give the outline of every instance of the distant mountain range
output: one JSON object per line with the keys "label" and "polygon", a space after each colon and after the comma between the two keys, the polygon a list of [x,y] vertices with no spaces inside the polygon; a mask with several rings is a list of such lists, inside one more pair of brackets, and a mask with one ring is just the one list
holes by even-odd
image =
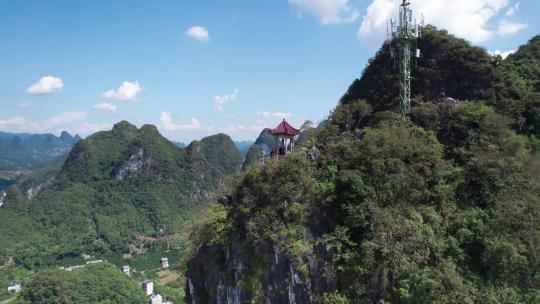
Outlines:
{"label": "distant mountain range", "polygon": [[176,141],[171,141],[174,145],[180,148],[184,148],[188,146],[185,143]]}
{"label": "distant mountain range", "polygon": [[45,161],[52,160],[67,153],[75,143],[82,139],[77,135],[73,136],[64,130],[59,137],[52,134],[46,134],[10,133],[0,132],[0,170],[4,168],[33,165]]}
{"label": "distant mountain range", "polygon": [[249,149],[254,142],[255,141],[247,140],[245,141],[234,141],[234,143],[235,145],[244,156],[246,155]]}
{"label": "distant mountain range", "polygon": [[[235,146],[236,146],[243,156],[247,154],[248,150],[254,142],[254,141],[247,140],[245,141],[234,141]],[[185,143],[176,141],[170,141],[178,147],[180,148],[184,148],[188,146]]]}

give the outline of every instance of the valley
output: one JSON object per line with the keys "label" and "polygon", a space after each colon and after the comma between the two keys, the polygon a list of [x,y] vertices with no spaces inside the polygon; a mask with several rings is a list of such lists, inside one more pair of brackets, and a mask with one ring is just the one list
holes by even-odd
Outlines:
{"label": "valley", "polygon": [[[63,131],[59,137],[49,134],[0,133],[0,303],[218,303],[350,304],[355,303],[540,303],[540,36],[536,35],[505,59],[428,24],[416,41],[423,54],[414,66],[409,109],[404,111],[399,75],[395,70],[392,41],[384,43],[325,118],[317,124],[308,120],[296,127],[280,116],[271,127],[258,123],[256,140],[235,140],[220,131],[187,144],[166,138],[162,130],[202,130],[195,117],[190,125],[132,123],[122,119],[106,131],[98,131],[83,138]],[[214,99],[216,112],[237,98],[238,91]],[[117,95],[121,93],[106,91],[102,97]]]}

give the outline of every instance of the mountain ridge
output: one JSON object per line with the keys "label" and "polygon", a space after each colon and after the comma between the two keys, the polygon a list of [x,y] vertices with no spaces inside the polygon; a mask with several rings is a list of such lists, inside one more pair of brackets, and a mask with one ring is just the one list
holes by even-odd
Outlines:
{"label": "mountain ridge", "polygon": [[[120,121],[109,131],[100,131],[78,142],[70,152],[55,180],[31,201],[23,200],[15,218],[24,218],[25,227],[12,227],[13,220],[0,222],[0,229],[6,231],[6,239],[0,241],[4,245],[0,257],[14,253],[13,238],[16,234],[8,232],[16,229],[33,231],[39,243],[27,244],[30,248],[43,247],[39,256],[76,256],[83,253],[128,251],[139,235],[157,236],[162,230],[165,234],[176,233],[194,212],[202,207],[208,199],[223,187],[226,177],[236,173],[240,169],[242,158],[231,139],[223,134],[208,137],[183,149],[177,147],[161,135],[155,126],[145,125],[139,129],[126,121]],[[40,259],[28,259],[24,254],[18,258],[25,263],[39,263]],[[7,202],[13,201],[8,194]],[[0,211],[0,216],[8,214]]]}
{"label": "mountain ridge", "polygon": [[[418,85],[410,114],[402,116],[397,102],[396,77],[386,56],[387,46],[383,46],[367,66],[361,79],[355,80],[321,129],[305,142],[305,149],[282,159],[249,166],[208,217],[213,219],[193,234],[202,246],[194,248],[186,270],[188,303],[216,303],[224,299],[231,303],[394,303],[535,303],[540,301],[540,221],[540,144],[535,130],[519,128],[519,116],[535,109],[535,100],[507,99],[509,107],[496,107],[516,87],[514,70],[486,52],[431,26],[425,32],[423,46],[434,45],[434,51],[424,51],[423,64],[412,86]],[[533,51],[521,55],[537,63],[540,53],[535,52],[536,38],[521,48]],[[446,68],[452,68],[447,83],[447,96],[440,97],[440,82]],[[539,76],[532,73],[524,79],[536,84]],[[531,70],[540,67],[517,63],[517,67]],[[536,97],[534,86],[522,96]],[[536,125],[538,116],[530,115],[531,125]],[[514,79],[504,85],[503,77]]]}

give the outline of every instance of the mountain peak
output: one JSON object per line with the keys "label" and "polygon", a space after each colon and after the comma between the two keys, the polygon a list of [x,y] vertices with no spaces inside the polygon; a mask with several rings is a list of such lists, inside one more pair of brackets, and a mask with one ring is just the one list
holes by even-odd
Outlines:
{"label": "mountain peak", "polygon": [[[412,87],[411,98],[421,100],[435,100],[441,97],[450,97],[460,100],[491,100],[496,92],[494,85],[498,75],[491,56],[482,48],[473,46],[468,42],[454,36],[443,30],[439,30],[433,26],[426,26],[423,30],[422,37],[418,39],[418,48],[422,50],[422,55],[415,63],[413,69],[414,80]],[[368,101],[375,111],[397,110],[398,104],[396,98],[399,94],[399,73],[393,58],[390,44],[384,44],[374,57],[369,62],[362,74],[361,78],[355,80],[339,103],[344,104],[363,99]]]}
{"label": "mountain peak", "polygon": [[75,139],[69,132],[64,130],[64,131],[61,132],[60,139],[65,142],[72,143]]}
{"label": "mountain peak", "polygon": [[147,134],[151,134],[160,135],[160,133],[156,126],[154,125],[148,124],[144,124],[140,129],[141,132]]}
{"label": "mountain peak", "polygon": [[122,120],[114,125],[112,131],[116,133],[119,132],[133,132],[137,131],[137,127],[129,122],[125,120]]}

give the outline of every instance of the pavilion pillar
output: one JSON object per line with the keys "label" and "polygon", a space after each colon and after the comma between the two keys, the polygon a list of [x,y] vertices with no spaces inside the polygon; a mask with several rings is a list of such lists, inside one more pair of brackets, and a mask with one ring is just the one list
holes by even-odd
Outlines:
{"label": "pavilion pillar", "polygon": [[279,159],[279,147],[278,149],[279,143],[279,136],[276,136],[274,139],[274,152],[276,159]]}

